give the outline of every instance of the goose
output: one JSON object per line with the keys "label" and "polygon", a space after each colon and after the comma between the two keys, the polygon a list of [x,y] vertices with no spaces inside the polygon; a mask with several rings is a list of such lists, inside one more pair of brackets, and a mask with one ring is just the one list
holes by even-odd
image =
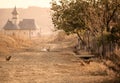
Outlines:
{"label": "goose", "polygon": [[7,56],[6,59],[6,61],[9,61],[11,58],[11,56]]}

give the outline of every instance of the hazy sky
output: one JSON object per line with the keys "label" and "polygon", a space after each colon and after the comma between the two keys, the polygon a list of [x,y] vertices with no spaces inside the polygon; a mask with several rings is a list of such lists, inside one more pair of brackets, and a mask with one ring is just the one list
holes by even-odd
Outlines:
{"label": "hazy sky", "polygon": [[18,7],[24,7],[25,8],[29,6],[35,6],[46,7],[50,7],[50,4],[51,0],[0,0],[0,8],[12,8],[16,5]]}

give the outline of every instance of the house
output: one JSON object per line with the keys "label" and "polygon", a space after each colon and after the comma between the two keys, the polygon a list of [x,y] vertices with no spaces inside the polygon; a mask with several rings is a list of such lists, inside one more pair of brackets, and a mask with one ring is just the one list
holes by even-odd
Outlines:
{"label": "house", "polygon": [[34,19],[24,19],[20,21],[19,22],[19,17],[18,19],[19,15],[18,12],[16,8],[17,7],[15,7],[12,12],[12,18],[10,21],[8,18],[8,20],[4,26],[3,29],[5,35],[16,36],[14,37],[23,38],[30,38],[30,39],[34,37],[40,36],[40,29],[36,26],[35,21]]}

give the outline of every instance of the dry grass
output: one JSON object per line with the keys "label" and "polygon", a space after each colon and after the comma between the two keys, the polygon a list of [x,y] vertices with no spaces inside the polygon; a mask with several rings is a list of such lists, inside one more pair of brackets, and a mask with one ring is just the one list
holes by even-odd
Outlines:
{"label": "dry grass", "polygon": [[0,55],[5,55],[11,53],[11,52],[16,50],[22,47],[29,46],[31,43],[31,41],[19,39],[15,37],[8,36],[1,34],[0,35]]}
{"label": "dry grass", "polygon": [[[98,62],[98,58],[95,62],[95,60],[92,61],[88,64],[82,65],[83,60],[74,56],[73,57],[73,52],[69,49],[64,49],[67,47],[72,46],[75,42],[73,41],[76,41],[73,36],[65,37],[65,39],[61,41],[50,42],[53,40],[53,39],[49,37],[37,38],[32,41],[33,42],[26,40],[22,40],[14,37],[10,37],[2,35],[0,37],[1,38],[0,43],[2,44],[0,47],[1,50],[0,51],[4,50],[6,54],[6,51],[10,51],[10,48],[14,50],[18,49],[21,47],[25,47],[27,48],[21,51],[22,52],[16,53],[14,52],[10,61],[9,62],[1,60],[0,67],[0,81],[3,83],[47,83],[101,83],[103,80],[103,83],[108,83],[106,80],[108,81],[114,79],[113,77],[115,76],[113,71],[112,70],[110,71],[108,67],[102,62]],[[41,48],[43,47],[47,48],[48,46],[50,47],[52,51],[48,52],[41,52]],[[59,51],[55,51],[56,49],[60,49],[58,48],[63,49]],[[106,64],[111,64],[111,62],[107,62]],[[29,47],[30,44],[32,44],[32,47]],[[69,40],[73,39],[72,40],[72,41]]]}

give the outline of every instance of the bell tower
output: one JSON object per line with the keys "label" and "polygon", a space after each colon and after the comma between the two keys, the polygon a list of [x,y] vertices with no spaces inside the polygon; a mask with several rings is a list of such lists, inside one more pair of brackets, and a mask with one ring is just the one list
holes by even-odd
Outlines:
{"label": "bell tower", "polygon": [[13,24],[17,25],[18,23],[18,14],[16,6],[15,7],[12,12],[12,20]]}

